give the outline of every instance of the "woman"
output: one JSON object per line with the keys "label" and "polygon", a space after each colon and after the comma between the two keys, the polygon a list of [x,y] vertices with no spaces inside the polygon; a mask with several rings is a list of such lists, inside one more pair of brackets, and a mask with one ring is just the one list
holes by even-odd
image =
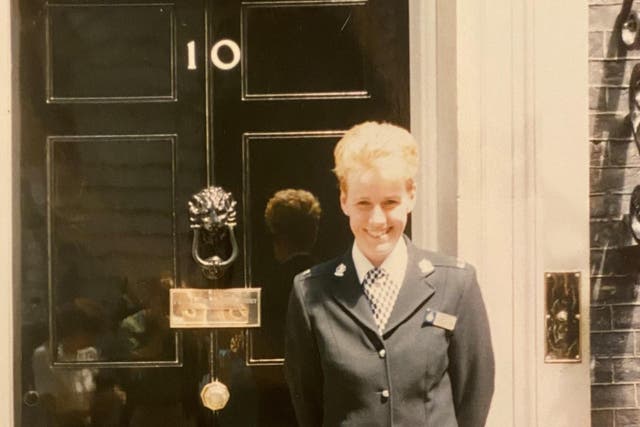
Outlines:
{"label": "woman", "polygon": [[295,278],[288,309],[285,360],[285,371],[300,426],[408,426],[467,427],[484,426],[494,388],[494,363],[487,317],[474,269],[462,261],[440,254],[419,249],[403,234],[408,216],[415,204],[418,151],[414,138],[405,130],[390,124],[367,122],[350,129],[335,147],[335,172],[339,181],[341,209],[348,216],[354,239],[353,247],[343,256],[311,268]]}

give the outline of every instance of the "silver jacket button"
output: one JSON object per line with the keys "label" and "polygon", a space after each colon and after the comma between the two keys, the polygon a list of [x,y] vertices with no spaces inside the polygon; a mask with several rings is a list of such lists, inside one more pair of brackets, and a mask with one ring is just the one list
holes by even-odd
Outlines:
{"label": "silver jacket button", "polygon": [[384,349],[380,349],[378,353],[380,358],[385,358],[386,354],[386,350]]}
{"label": "silver jacket button", "polygon": [[382,397],[387,398],[391,395],[390,394],[389,390],[385,389],[384,391],[383,389],[381,393]]}

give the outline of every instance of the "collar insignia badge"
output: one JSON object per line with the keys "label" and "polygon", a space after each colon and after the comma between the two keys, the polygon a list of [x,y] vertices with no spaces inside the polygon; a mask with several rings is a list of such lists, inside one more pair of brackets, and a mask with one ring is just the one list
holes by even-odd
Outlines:
{"label": "collar insignia badge", "polygon": [[428,259],[424,258],[418,263],[418,266],[423,274],[428,274],[434,271],[434,266]]}
{"label": "collar insignia badge", "polygon": [[334,273],[335,276],[339,277],[343,277],[346,270],[346,268],[345,264],[342,263],[338,265]]}

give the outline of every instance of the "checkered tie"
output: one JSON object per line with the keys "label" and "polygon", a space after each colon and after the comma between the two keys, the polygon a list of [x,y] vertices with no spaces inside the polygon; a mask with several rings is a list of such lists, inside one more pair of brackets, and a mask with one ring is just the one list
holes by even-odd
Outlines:
{"label": "checkered tie", "polygon": [[388,273],[383,269],[377,267],[368,271],[363,281],[364,292],[370,303],[378,329],[379,333],[382,334],[389,318],[397,297],[399,289],[397,285],[390,278]]}

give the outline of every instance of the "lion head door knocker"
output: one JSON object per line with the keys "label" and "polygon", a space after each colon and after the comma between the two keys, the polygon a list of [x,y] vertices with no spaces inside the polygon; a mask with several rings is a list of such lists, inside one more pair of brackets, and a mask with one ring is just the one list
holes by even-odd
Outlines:
{"label": "lion head door knocker", "polygon": [[[231,194],[218,187],[211,186],[192,196],[189,202],[189,212],[190,228],[194,229],[192,248],[192,257],[200,266],[205,276],[210,279],[219,279],[238,256],[238,245],[233,231],[236,224],[236,202]],[[215,251],[222,247],[226,247],[227,238],[231,245],[231,253],[227,259],[222,259]]]}

